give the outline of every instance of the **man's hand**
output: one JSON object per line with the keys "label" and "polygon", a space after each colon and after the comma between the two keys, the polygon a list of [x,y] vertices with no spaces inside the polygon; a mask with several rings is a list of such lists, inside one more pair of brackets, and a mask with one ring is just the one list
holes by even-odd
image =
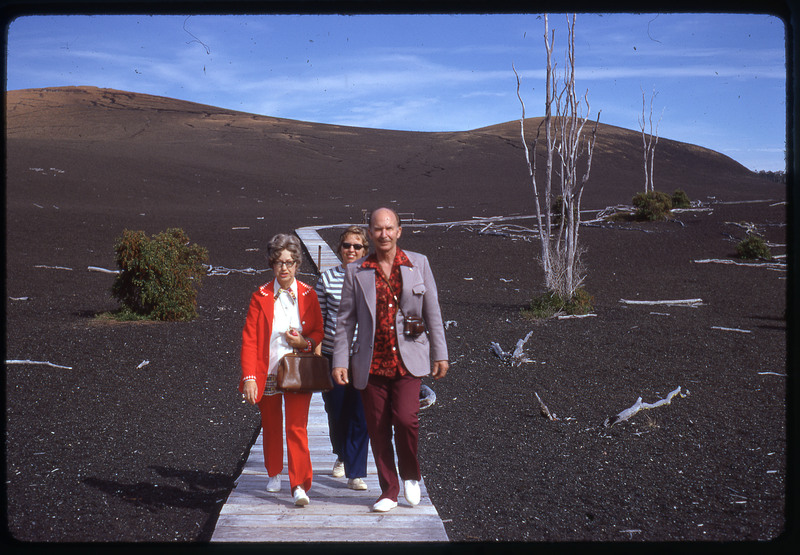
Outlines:
{"label": "man's hand", "polygon": [[346,368],[338,367],[334,367],[332,371],[332,375],[334,382],[340,385],[347,385],[349,382],[348,377],[348,373]]}
{"label": "man's hand", "polygon": [[258,394],[257,382],[254,380],[246,380],[243,385],[243,394],[246,401],[252,405],[256,404],[257,392]]}
{"label": "man's hand", "polygon": [[434,361],[433,368],[431,374],[437,380],[444,377],[449,369],[449,362],[445,360],[439,361]]}

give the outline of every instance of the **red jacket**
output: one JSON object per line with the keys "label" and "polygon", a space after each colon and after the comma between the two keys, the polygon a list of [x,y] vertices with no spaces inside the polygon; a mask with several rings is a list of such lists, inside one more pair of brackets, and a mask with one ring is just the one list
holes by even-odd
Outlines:
{"label": "red jacket", "polygon": [[[252,295],[242,335],[242,346],[241,353],[242,373],[239,384],[239,390],[243,391],[244,377],[255,376],[258,389],[258,396],[256,403],[260,400],[266,385],[269,360],[269,349],[274,313],[274,279],[268,283],[263,285]],[[314,346],[322,342],[324,331],[321,311],[317,295],[313,289],[297,279],[298,305],[302,335],[311,340]]]}

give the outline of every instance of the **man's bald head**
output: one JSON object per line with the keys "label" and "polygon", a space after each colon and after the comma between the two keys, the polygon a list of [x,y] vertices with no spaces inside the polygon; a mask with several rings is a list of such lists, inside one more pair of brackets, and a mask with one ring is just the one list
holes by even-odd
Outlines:
{"label": "man's bald head", "polygon": [[385,218],[389,213],[393,216],[395,223],[397,227],[401,227],[400,223],[400,219],[398,213],[394,209],[386,207],[381,207],[371,212],[370,217],[370,227],[372,227],[377,219],[381,218],[381,217]]}

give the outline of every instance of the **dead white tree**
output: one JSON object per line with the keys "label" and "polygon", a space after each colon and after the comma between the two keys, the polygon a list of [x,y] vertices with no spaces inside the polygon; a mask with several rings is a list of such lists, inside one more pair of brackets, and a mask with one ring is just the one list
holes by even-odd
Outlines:
{"label": "dead white tree", "polygon": [[[563,299],[571,300],[585,278],[579,245],[580,207],[583,191],[589,178],[600,113],[599,112],[590,139],[584,139],[583,133],[590,109],[587,90],[582,100],[577,95],[575,89],[575,14],[567,18],[568,35],[564,70],[559,78],[552,57],[555,40],[555,31],[550,32],[548,18],[545,13],[546,85],[545,116],[539,130],[544,126],[546,147],[546,167],[543,191],[546,212],[543,220],[535,172],[535,157],[539,134],[534,142],[532,162],[525,138],[525,107],[519,91],[520,81],[516,69],[512,67],[517,78],[517,95],[522,105],[521,134],[530,176],[532,181],[542,250],[541,261],[545,276],[545,286],[547,290],[555,293]],[[551,214],[553,194],[552,184],[554,168],[560,177],[561,213],[557,224],[553,224]],[[586,168],[584,174],[580,174],[578,163],[584,152],[586,156]],[[553,167],[556,153],[558,155],[557,166]]]}
{"label": "dead white tree", "polygon": [[[643,146],[643,158],[645,178],[645,193],[655,191],[653,177],[655,148],[658,141],[658,126],[663,116],[663,109],[661,116],[653,129],[653,102],[658,93],[654,89],[650,100],[650,107],[649,118],[646,113],[646,102],[644,90],[642,88],[642,115],[639,120],[639,125],[642,132]],[[649,123],[649,133],[646,133],[648,121]]]}

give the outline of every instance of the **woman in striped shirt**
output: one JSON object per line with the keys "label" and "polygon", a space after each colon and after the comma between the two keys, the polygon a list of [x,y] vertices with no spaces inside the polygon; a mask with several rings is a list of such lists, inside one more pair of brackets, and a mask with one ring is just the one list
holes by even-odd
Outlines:
{"label": "woman in striped shirt", "polygon": [[[335,384],[333,390],[323,393],[325,408],[328,415],[329,433],[333,451],[338,456],[331,473],[335,477],[348,476],[348,489],[363,490],[369,489],[363,479],[367,474],[368,436],[360,393],[351,384],[345,385]],[[344,265],[366,256],[369,247],[366,232],[360,226],[350,226],[341,234],[337,251],[342,261],[340,265],[323,272],[316,285],[315,290],[319,299],[324,325],[324,338],[321,348],[322,354],[331,359],[333,353],[336,324],[344,277]]]}

